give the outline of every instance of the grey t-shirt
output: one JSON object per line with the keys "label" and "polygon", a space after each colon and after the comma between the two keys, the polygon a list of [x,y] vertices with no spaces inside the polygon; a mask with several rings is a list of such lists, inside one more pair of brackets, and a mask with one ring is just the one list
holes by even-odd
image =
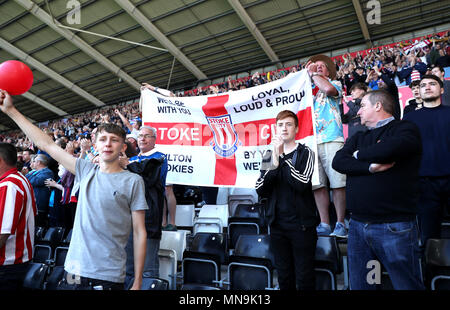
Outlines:
{"label": "grey t-shirt", "polygon": [[80,187],[77,208],[71,241],[65,263],[65,270],[72,274],[90,278],[120,283],[124,282],[126,257],[125,247],[132,228],[131,211],[148,209],[145,197],[144,180],[138,175],[125,170],[118,173],[104,173],[100,171],[98,166],[84,159],[77,159],[76,166],[75,182],[80,182]]}

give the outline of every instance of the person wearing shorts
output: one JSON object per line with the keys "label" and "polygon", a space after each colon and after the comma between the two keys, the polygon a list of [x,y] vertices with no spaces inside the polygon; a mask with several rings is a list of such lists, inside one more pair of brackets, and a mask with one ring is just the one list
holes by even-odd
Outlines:
{"label": "person wearing shorts", "polygon": [[[336,74],[336,66],[332,60],[327,55],[314,55],[307,63],[306,67],[313,83],[315,126],[316,134],[320,185],[313,185],[314,196],[319,213],[321,222],[317,227],[318,236],[329,235],[343,238],[347,238],[347,232],[344,221],[345,217],[345,194],[346,176],[335,171],[332,167],[332,162],[336,152],[342,148],[344,143],[343,129],[339,105],[342,97],[342,86],[340,82],[335,80]],[[336,209],[337,220],[333,233],[331,230],[329,213],[330,197],[327,185],[328,181],[332,192],[333,202]]]}

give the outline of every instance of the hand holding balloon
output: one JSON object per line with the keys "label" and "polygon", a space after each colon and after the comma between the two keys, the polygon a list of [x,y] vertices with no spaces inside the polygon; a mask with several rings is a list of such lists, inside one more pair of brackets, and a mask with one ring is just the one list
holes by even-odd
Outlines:
{"label": "hand holding balloon", "polygon": [[8,92],[12,96],[16,95],[20,95],[28,91],[31,87],[33,83],[33,74],[30,68],[22,62],[14,60],[9,60],[0,64],[0,90],[4,90]]}

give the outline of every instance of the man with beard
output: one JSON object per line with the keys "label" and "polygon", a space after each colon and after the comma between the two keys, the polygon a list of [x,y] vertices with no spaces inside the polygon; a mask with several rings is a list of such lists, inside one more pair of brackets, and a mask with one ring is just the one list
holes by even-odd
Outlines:
{"label": "man with beard", "polygon": [[418,216],[421,234],[422,244],[425,248],[428,239],[433,238],[440,238],[440,233],[442,218],[442,210],[450,198],[450,141],[449,137],[450,129],[450,107],[442,105],[441,96],[444,92],[443,83],[441,79],[434,75],[424,75],[421,80],[420,85],[420,91],[423,102],[423,108],[407,114],[404,119],[414,122],[419,128],[422,138],[423,150],[423,154],[419,173],[420,177],[420,186],[421,192],[419,204]]}

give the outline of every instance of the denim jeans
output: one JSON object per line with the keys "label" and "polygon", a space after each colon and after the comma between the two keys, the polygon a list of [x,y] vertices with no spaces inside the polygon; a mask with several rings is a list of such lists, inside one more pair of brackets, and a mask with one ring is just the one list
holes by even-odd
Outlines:
{"label": "denim jeans", "polygon": [[377,278],[374,272],[379,272],[379,279],[381,279],[381,268],[377,271],[372,263],[374,261],[379,262],[385,269],[388,273],[394,289],[401,290],[420,290],[425,289],[422,280],[420,262],[420,253],[418,241],[419,239],[416,221],[405,222],[383,223],[364,223],[351,219],[349,224],[348,245],[348,256],[350,289],[355,290],[373,290],[377,288],[378,281],[371,281]]}
{"label": "denim jeans", "polygon": [[[159,258],[158,253],[160,246],[160,239],[147,239],[146,248],[146,253],[144,265],[144,270],[143,275],[149,277],[159,277]],[[134,278],[134,258],[133,245],[132,232],[125,248],[127,254],[126,267],[125,288],[127,289],[132,286],[132,282]]]}

